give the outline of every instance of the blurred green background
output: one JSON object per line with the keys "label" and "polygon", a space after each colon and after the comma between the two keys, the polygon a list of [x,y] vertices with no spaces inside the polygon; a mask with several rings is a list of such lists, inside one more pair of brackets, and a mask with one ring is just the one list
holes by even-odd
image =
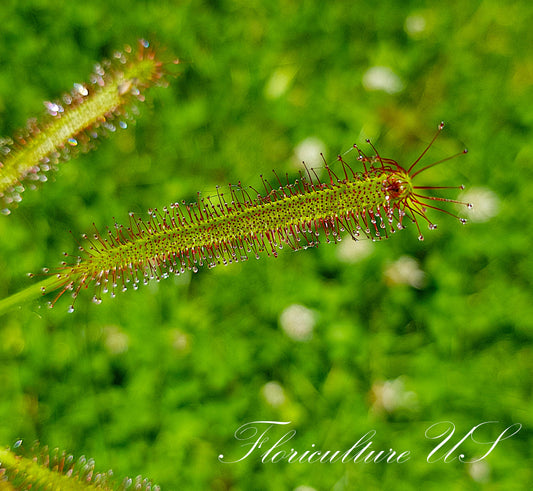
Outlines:
{"label": "blurred green background", "polygon": [[[240,264],[187,274],[93,305],[88,294],[79,297],[74,314],[67,314],[68,298],[49,311],[41,300],[0,318],[0,445],[33,440],[95,458],[99,470],[113,469],[116,476],[144,474],[166,489],[262,490],[439,489],[528,489],[533,479],[533,328],[531,224],[533,161],[533,7],[530,2],[310,1],[95,1],[88,3],[44,1],[4,1],[0,7],[0,134],[9,136],[75,83],[87,80],[94,64],[143,36],[183,60],[168,89],[152,89],[136,125],[101,142],[99,149],[66,164],[39,191],[27,191],[19,208],[0,220],[0,299],[31,285],[25,273],[60,264],[62,251],[75,252],[73,237],[91,229],[126,221],[129,210],[145,216],[146,209],[213,193],[216,186],[238,181],[260,187],[259,173],[297,176],[297,162],[303,158],[311,164],[322,150],[328,160],[369,136],[382,154],[408,166],[429,143],[441,119],[448,124],[426,158],[427,164],[468,147],[469,154],[422,173],[417,182],[430,185],[466,185],[466,199],[477,205],[466,227],[445,213],[430,213],[440,227],[419,243],[414,225],[384,242],[340,243]],[[240,425],[257,420],[289,421],[297,434],[288,447],[346,450],[369,430],[376,430],[373,448],[412,452],[405,464],[262,464],[259,451],[236,465],[220,463],[217,455],[236,461],[245,452],[233,435]],[[514,422],[524,426],[517,435],[500,443],[480,464],[425,462],[435,443],[424,437],[426,427],[447,420],[456,424],[455,442],[482,421],[498,421],[477,434],[478,441],[489,441]],[[467,459],[483,455],[489,448],[469,442],[463,449]],[[464,215],[466,210],[450,205],[446,209]],[[286,431],[273,431],[271,444]],[[458,190],[440,194],[457,198]]]}

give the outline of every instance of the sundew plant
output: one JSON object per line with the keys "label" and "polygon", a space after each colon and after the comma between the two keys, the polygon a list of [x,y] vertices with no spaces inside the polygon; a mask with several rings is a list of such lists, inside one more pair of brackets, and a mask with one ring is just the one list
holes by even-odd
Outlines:
{"label": "sundew plant", "polygon": [[[526,489],[532,479],[531,429],[533,278],[528,215],[532,151],[529,5],[502,6],[493,0],[438,5],[407,2],[277,2],[92,2],[90,6],[47,1],[7,3],[0,7],[0,134],[2,138],[0,193],[0,489],[97,486],[118,489],[212,489],[318,490],[323,489]],[[372,450],[410,456],[403,462],[273,462],[268,456],[346,451],[367,435]],[[257,421],[274,421],[266,443],[247,454],[252,440],[238,429]],[[454,434],[437,450],[439,432],[453,424]],[[445,461],[445,456],[475,427],[475,439],[467,437]]]}
{"label": "sundew plant", "polygon": [[[167,278],[169,273],[182,274],[187,270],[197,271],[205,262],[208,267],[247,260],[249,254],[259,260],[261,251],[277,257],[277,250],[286,245],[294,250],[317,246],[322,234],[327,242],[338,242],[345,232],[355,241],[365,238],[374,240],[384,238],[403,228],[405,214],[417,227],[419,241],[424,239],[418,221],[419,216],[428,223],[430,231],[438,227],[427,216],[428,208],[455,215],[426,202],[440,201],[472,206],[455,200],[419,194],[426,189],[440,189],[446,186],[416,186],[412,181],[417,174],[450,158],[414,169],[429,148],[431,143],[409,168],[405,169],[392,159],[384,159],[378,154],[370,158],[357,148],[365,172],[355,173],[339,155],[345,177],[341,179],[326,165],[327,179],[323,184],[312,168],[293,183],[282,184],[278,177],[279,187],[274,188],[263,179],[266,194],[262,195],[252,187],[249,191],[240,184],[235,188],[230,185],[230,196],[227,202],[222,192],[218,191],[216,204],[199,197],[196,203],[174,203],[160,213],[157,209],[150,210],[148,222],[131,214],[128,228],[117,224],[103,236],[96,230],[91,236],[83,234],[84,245],[78,247],[86,256],[78,256],[75,266],[63,261],[63,268],[39,286],[43,294],[61,287],[59,295],[50,304],[51,308],[63,293],[71,290],[74,300],[82,288],[95,284],[94,303],[101,303],[101,292],[115,296],[116,291],[126,291],[129,283],[136,291],[139,283]],[[467,219],[456,217],[463,225]],[[25,297],[23,293],[16,296],[18,300]],[[438,132],[445,126],[441,122]],[[33,287],[28,290],[29,295],[34,291]],[[250,193],[257,195],[253,200]]]}

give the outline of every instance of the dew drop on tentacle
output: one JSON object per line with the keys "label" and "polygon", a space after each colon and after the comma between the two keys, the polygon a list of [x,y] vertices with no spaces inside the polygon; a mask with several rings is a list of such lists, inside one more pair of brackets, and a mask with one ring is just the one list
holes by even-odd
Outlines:
{"label": "dew drop on tentacle", "polygon": [[47,101],[43,103],[48,113],[53,116],[57,116],[59,112],[63,112],[63,108],[58,104],[53,102]]}
{"label": "dew drop on tentacle", "polygon": [[74,83],[73,86],[73,93],[82,96],[87,96],[88,94],[88,90],[85,86],[85,85],[78,83]]}

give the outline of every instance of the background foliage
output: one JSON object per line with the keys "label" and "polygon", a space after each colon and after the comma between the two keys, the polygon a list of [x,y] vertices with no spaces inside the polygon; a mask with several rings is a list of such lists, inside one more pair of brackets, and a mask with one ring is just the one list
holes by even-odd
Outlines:
{"label": "background foliage", "polygon": [[[257,261],[188,274],[92,305],[88,294],[78,300],[75,314],[67,314],[67,300],[49,312],[39,301],[0,319],[0,443],[7,445],[22,437],[94,457],[101,469],[112,467],[116,475],[148,475],[166,489],[380,489],[493,489],[524,489],[532,480],[533,271],[531,205],[533,98],[532,5],[525,1],[505,5],[495,0],[436,3],[415,1],[300,2],[286,1],[94,1],[90,3],[43,1],[3,2],[0,8],[0,134],[9,135],[43,110],[42,101],[58,97],[75,82],[87,80],[93,64],[141,36],[154,41],[182,59],[181,74],[168,89],[153,90],[136,126],[101,143],[99,150],[62,166],[52,183],[26,193],[20,208],[0,220],[0,298],[31,284],[25,273],[59,264],[62,251],[75,252],[71,234],[127,220],[127,214],[212,192],[217,184],[241,181],[258,187],[260,174],[275,170],[296,176],[297,146],[311,136],[322,141],[328,160],[369,136],[383,155],[405,163],[415,160],[443,118],[449,124],[431,152],[430,162],[469,146],[469,155],[429,171],[419,179],[429,184],[462,184],[486,192],[477,205],[498,215],[463,227],[449,216],[433,216],[440,226],[419,243],[413,227],[380,244],[364,244],[356,254],[349,242]],[[263,419],[292,421],[295,448],[347,449],[368,430],[376,429],[375,447],[412,451],[413,459],[403,465],[345,464],[261,464],[257,455],[231,466],[217,461],[219,453],[236,458],[243,453],[232,433],[243,423]],[[432,447],[423,434],[430,423],[452,420],[461,434],[483,421],[499,421],[502,428],[516,422],[525,426],[518,435],[502,443],[481,465],[426,463],[425,457]],[[287,324],[281,314],[292,305],[304,305],[315,327]],[[371,67],[389,67],[385,90],[372,90]],[[404,277],[391,268],[403,255],[410,257]]]}

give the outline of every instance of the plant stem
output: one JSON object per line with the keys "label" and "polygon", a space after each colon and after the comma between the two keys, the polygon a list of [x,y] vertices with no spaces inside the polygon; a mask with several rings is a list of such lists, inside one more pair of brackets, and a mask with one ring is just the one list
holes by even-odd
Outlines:
{"label": "plant stem", "polygon": [[39,283],[32,285],[19,292],[0,300],[0,316],[20,306],[24,303],[42,296],[44,287],[47,291],[50,286],[52,286],[57,280],[56,276],[52,276]]}

